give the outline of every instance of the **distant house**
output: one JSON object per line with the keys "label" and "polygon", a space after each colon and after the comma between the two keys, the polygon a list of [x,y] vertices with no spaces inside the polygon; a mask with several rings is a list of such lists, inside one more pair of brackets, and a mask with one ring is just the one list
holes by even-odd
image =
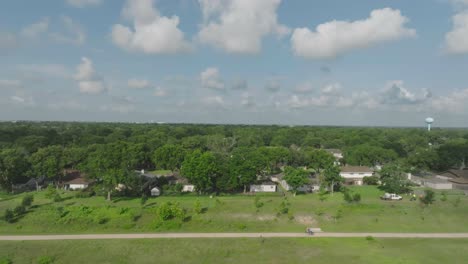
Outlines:
{"label": "distant house", "polygon": [[250,185],[250,192],[276,192],[277,188],[277,185],[273,182],[262,182],[262,183]]}
{"label": "distant house", "polygon": [[344,178],[346,184],[355,185],[362,185],[363,183],[363,178],[365,177],[369,177],[373,175],[373,171],[371,168],[363,166],[342,166],[341,169],[340,176]]}
{"label": "distant house", "polygon": [[436,177],[440,179],[444,179],[452,183],[454,188],[468,190],[468,169],[451,169],[437,174]]}
{"label": "distant house", "polygon": [[88,180],[83,177],[79,177],[69,181],[65,182],[64,187],[65,189],[72,190],[79,190],[87,188],[91,183],[92,182]]}
{"label": "distant house", "polygon": [[151,196],[160,196],[161,192],[159,188],[157,187],[153,187],[151,190]]}
{"label": "distant house", "polygon": [[335,159],[334,165],[339,166],[341,164],[341,160],[344,158],[343,153],[341,150],[337,149],[325,149],[325,151],[330,152],[328,153],[332,154]]}
{"label": "distant house", "polygon": [[[319,191],[320,189],[320,185],[318,180],[316,176],[311,174],[309,178],[309,184],[304,185],[298,188],[299,193],[300,192],[312,192]],[[277,182],[278,183],[287,191],[293,190],[292,189],[287,182],[283,179],[284,175],[283,173],[279,174],[270,176],[270,178],[273,182]]]}
{"label": "distant house", "polygon": [[446,179],[442,178],[432,175],[412,175],[410,174],[408,178],[408,179],[412,181],[412,182],[424,187],[440,190],[448,190],[453,188],[453,184]]}

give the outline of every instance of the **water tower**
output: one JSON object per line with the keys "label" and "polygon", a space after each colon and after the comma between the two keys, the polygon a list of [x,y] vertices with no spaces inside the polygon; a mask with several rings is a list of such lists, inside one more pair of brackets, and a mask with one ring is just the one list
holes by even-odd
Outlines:
{"label": "water tower", "polygon": [[431,129],[431,126],[434,121],[435,120],[431,117],[429,117],[425,119],[425,123],[426,121],[428,131],[432,130]]}

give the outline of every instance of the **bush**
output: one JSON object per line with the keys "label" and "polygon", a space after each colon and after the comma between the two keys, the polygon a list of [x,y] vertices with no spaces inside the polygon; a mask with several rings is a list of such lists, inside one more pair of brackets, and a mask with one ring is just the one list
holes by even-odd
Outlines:
{"label": "bush", "polygon": [[357,203],[359,203],[361,200],[361,195],[359,193],[355,193],[353,196],[353,201]]}
{"label": "bush", "polygon": [[53,198],[54,203],[55,202],[59,202],[62,201],[62,196],[61,198],[60,194],[56,193],[54,197]]}
{"label": "bush", "polygon": [[54,263],[55,259],[54,257],[50,256],[42,256],[38,258],[37,261],[38,264],[50,264]]}
{"label": "bush", "polygon": [[425,194],[424,196],[420,198],[421,203],[425,205],[429,205],[433,203],[435,200],[435,192],[431,190],[424,190]]}
{"label": "bush", "polygon": [[378,185],[379,179],[377,176],[367,176],[363,178],[363,183],[367,185]]}
{"label": "bush", "polygon": [[185,213],[184,209],[180,207],[181,206],[177,203],[173,204],[169,202],[165,202],[158,207],[157,212],[158,215],[160,219],[164,221],[169,220],[175,218],[184,219],[185,215]]}
{"label": "bush", "polygon": [[444,190],[441,194],[441,196],[440,200],[443,202],[447,201],[447,192],[445,191]]}
{"label": "bush", "polygon": [[26,211],[26,208],[22,205],[20,205],[16,207],[15,206],[14,213],[17,216],[23,215]]}
{"label": "bush", "polygon": [[194,212],[197,214],[201,214],[203,210],[201,206],[201,204],[199,200],[197,199],[194,204]]}
{"label": "bush", "polygon": [[458,197],[454,200],[453,205],[454,207],[458,207],[461,201],[461,199],[462,198]]}
{"label": "bush", "polygon": [[289,211],[289,207],[288,209],[289,202],[288,204],[287,199],[284,199],[281,203],[278,210],[278,215],[285,214],[287,214]]}
{"label": "bush", "polygon": [[34,196],[31,194],[27,194],[29,195],[24,196],[22,200],[22,206],[27,207],[31,206],[34,199]]}
{"label": "bush", "polygon": [[48,187],[46,189],[45,197],[49,199],[54,199],[54,197],[58,194],[56,188],[52,185],[48,185]]}
{"label": "bush", "polygon": [[6,209],[4,213],[4,220],[10,223],[13,222],[14,217],[14,213],[13,210],[9,209]]}
{"label": "bush", "polygon": [[263,208],[264,203],[260,201],[260,197],[256,196],[254,200],[254,204],[257,209],[257,210],[261,208],[262,206]]}
{"label": "bush", "polygon": [[326,189],[322,188],[321,188],[319,192],[319,199],[322,203],[323,202],[328,198]]}

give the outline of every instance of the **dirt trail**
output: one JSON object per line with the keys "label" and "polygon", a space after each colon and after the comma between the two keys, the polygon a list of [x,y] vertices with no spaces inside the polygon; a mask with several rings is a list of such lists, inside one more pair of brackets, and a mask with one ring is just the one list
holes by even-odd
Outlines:
{"label": "dirt trail", "polygon": [[364,237],[371,236],[377,238],[468,238],[468,233],[338,233],[320,232],[313,235],[309,235],[305,233],[158,233],[126,234],[91,234],[69,235],[16,235],[0,236],[0,241],[22,241],[45,240],[89,240],[112,239],[138,239],[161,238],[261,238],[259,237],[270,238],[307,237],[313,238],[316,237],[332,237],[336,238],[359,237]]}

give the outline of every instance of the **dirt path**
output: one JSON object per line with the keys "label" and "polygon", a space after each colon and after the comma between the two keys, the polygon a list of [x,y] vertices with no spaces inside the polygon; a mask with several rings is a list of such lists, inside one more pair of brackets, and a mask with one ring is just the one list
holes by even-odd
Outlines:
{"label": "dirt path", "polygon": [[320,237],[334,237],[338,238],[355,237],[364,237],[371,236],[377,238],[468,238],[468,233],[337,233],[321,232],[311,236],[305,233],[163,233],[141,234],[93,234],[71,235],[20,235],[0,236],[0,241],[21,241],[44,240],[85,240],[108,239],[138,239],[161,238],[258,238],[262,237],[266,238],[311,237],[309,238]]}

